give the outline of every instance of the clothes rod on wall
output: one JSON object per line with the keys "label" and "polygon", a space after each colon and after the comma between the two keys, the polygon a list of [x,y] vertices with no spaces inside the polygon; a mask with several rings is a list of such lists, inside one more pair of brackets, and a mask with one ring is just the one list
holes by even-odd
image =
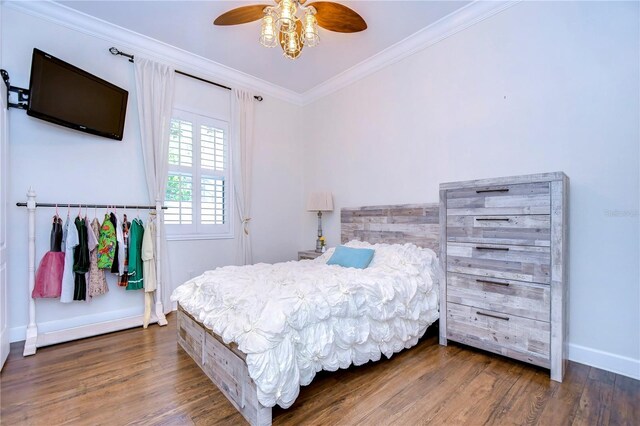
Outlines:
{"label": "clothes rod on wall", "polygon": [[[156,210],[156,206],[146,205],[118,205],[96,204],[62,203],[54,204],[56,203],[36,203],[35,207],[54,207],[62,208],[66,207],[71,208],[97,208],[104,209],[108,208],[125,209],[137,209]],[[17,202],[15,206],[22,207],[27,207],[27,202]],[[165,210],[169,207],[163,206],[162,209]]]}
{"label": "clothes rod on wall", "polygon": [[[227,90],[232,90],[230,87],[208,80],[177,70],[175,70],[175,73],[195,79]],[[118,55],[129,58],[129,62],[134,63],[134,55],[128,54],[121,51],[114,47],[110,47],[109,52],[113,55]],[[257,95],[253,98],[261,102],[264,97]]]}

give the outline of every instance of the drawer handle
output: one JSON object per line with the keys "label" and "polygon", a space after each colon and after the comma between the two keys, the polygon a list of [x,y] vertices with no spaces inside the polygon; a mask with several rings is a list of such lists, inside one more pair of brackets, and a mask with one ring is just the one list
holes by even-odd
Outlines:
{"label": "drawer handle", "polygon": [[475,218],[476,221],[510,221],[510,219],[508,218]]}
{"label": "drawer handle", "polygon": [[478,250],[490,250],[505,251],[509,251],[509,248],[503,247],[490,247],[476,246],[475,248]]}
{"label": "drawer handle", "polygon": [[507,286],[511,285],[509,283],[495,282],[496,281],[483,280],[477,279],[476,282],[478,283],[482,283],[498,285],[503,286]]}
{"label": "drawer handle", "polygon": [[480,190],[476,190],[476,193],[481,193],[500,192],[509,192],[509,189],[507,188],[501,188],[497,189],[490,189]]}
{"label": "drawer handle", "polygon": [[491,314],[484,313],[479,311],[477,311],[476,314],[479,315],[495,318],[497,319],[509,321],[509,317],[500,316]]}

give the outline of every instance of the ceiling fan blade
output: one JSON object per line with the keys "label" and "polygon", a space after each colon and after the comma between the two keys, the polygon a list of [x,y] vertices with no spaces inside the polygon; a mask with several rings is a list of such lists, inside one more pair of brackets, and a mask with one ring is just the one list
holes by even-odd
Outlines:
{"label": "ceiling fan blade", "polygon": [[308,6],[313,6],[317,12],[315,15],[319,26],[328,30],[336,32],[347,33],[359,32],[367,29],[367,25],[363,18],[357,13],[351,9],[343,5],[333,2],[319,1],[308,4]]}
{"label": "ceiling fan blade", "polygon": [[256,5],[245,6],[230,10],[217,17],[214,22],[214,25],[222,26],[244,24],[261,19],[264,15],[264,9],[272,5],[268,4],[258,4]]}
{"label": "ceiling fan blade", "polygon": [[[294,59],[300,56],[301,52],[302,51],[304,47],[304,42],[303,44],[301,39],[302,31],[302,26],[299,21],[296,24],[296,32],[298,35],[299,40],[300,44],[300,49],[298,53],[294,56]],[[284,33],[280,32],[279,35],[279,42],[281,47],[283,51],[285,50],[284,41]]]}

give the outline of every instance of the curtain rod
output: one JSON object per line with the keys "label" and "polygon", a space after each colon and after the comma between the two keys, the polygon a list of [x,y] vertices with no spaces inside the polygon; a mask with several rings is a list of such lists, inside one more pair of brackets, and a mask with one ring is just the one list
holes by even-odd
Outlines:
{"label": "curtain rod", "polygon": [[[189,77],[227,90],[233,90],[230,87],[199,77],[177,70],[175,70],[175,73]],[[123,56],[129,58],[129,62],[134,63],[134,55],[128,54],[121,51],[114,47],[110,47],[109,52],[113,55],[118,55]],[[264,97],[257,95],[253,97],[258,101],[261,102]]]}
{"label": "curtain rod", "polygon": [[[66,207],[71,208],[98,208],[102,209],[105,208],[128,209],[137,209],[156,210],[156,206],[146,205],[118,205],[96,204],[88,204],[66,203],[36,203],[36,207],[55,207],[62,208]],[[15,206],[22,207],[27,207],[27,202],[17,202]],[[166,209],[169,207],[163,206],[162,209]]]}

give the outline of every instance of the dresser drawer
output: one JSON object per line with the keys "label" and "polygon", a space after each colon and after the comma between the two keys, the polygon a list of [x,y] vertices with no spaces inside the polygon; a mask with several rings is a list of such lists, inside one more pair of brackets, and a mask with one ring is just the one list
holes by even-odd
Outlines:
{"label": "dresser drawer", "polygon": [[447,303],[447,338],[465,344],[544,367],[549,368],[550,364],[550,323],[508,315],[503,313],[466,306],[453,303]]}
{"label": "dresser drawer", "polygon": [[447,271],[458,273],[488,277],[508,279],[520,281],[550,284],[550,247],[544,247],[486,244],[464,243],[452,243],[447,243],[446,256]]}
{"label": "dresser drawer", "polygon": [[529,245],[542,246],[550,246],[550,215],[503,215],[481,216],[477,215],[467,216],[447,216],[447,242],[463,242],[497,244]]}
{"label": "dresser drawer", "polygon": [[446,193],[446,200],[447,216],[456,215],[515,215],[538,214],[550,214],[550,187],[548,182],[479,187],[449,190]]}
{"label": "dresser drawer", "polygon": [[450,302],[508,314],[543,321],[550,321],[550,289],[549,285],[522,282],[495,278],[489,278],[451,273],[447,273],[447,301]]}

